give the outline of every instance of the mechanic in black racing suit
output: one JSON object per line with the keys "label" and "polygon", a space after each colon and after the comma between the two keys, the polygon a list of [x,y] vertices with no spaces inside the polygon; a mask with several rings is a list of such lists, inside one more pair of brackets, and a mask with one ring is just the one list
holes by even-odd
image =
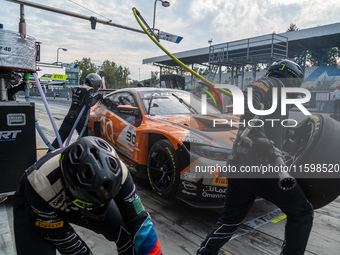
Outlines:
{"label": "mechanic in black racing suit", "polygon": [[[97,101],[102,99],[103,95],[97,93],[102,85],[102,80],[98,74],[91,73],[86,76],[84,84],[76,87],[72,95],[72,102],[70,108],[61,125],[59,129],[59,133],[62,144],[67,139],[74,124],[83,107],[86,106],[86,108],[81,117],[76,127],[78,134],[80,134],[82,130],[88,123],[85,123],[86,117],[88,113],[88,109],[96,104]],[[55,149],[59,148],[57,137],[52,143],[52,145]],[[83,136],[88,136],[88,131],[86,126]]]}
{"label": "mechanic in black racing suit", "polygon": [[[278,187],[278,180],[275,176],[268,178],[258,176],[254,178],[249,177],[249,172],[242,176],[234,176],[237,178],[228,178],[228,184],[223,213],[200,246],[196,254],[213,255],[217,255],[219,250],[234,234],[248,213],[254,202],[257,196],[261,197],[277,205],[287,216],[287,221],[285,227],[285,240],[282,246],[281,254],[286,255],[300,255],[304,254],[313,222],[313,208],[298,184],[293,188],[289,190],[283,190]],[[257,166],[270,164],[274,164],[275,157],[283,157],[281,152],[285,135],[285,129],[280,122],[288,116],[281,116],[281,107],[280,92],[278,95],[278,107],[272,114],[268,115],[268,119],[277,119],[273,127],[271,122],[264,121],[263,127],[254,127],[246,138],[248,139],[242,139],[243,132],[247,127],[248,121],[256,117],[249,109],[245,104],[245,114],[241,116],[240,123],[245,120],[246,125],[240,126],[236,140],[234,144],[232,153],[228,160],[228,164],[236,166],[238,170],[242,166]],[[265,77],[261,78],[249,85],[252,89],[253,93],[253,107],[258,110],[262,109],[265,110],[270,109],[273,103],[272,94],[273,88],[277,88],[279,93],[282,87],[300,87],[304,76],[301,67],[294,62],[286,59],[282,59],[274,62],[269,68]],[[245,102],[247,102],[247,90],[244,90]],[[253,141],[252,146],[245,141]],[[296,97],[295,93],[289,96]]]}
{"label": "mechanic in black racing suit", "polygon": [[133,180],[125,165],[120,161],[115,151],[104,139],[89,136],[80,139],[68,147],[48,153],[25,171],[20,181],[20,186],[13,197],[15,242],[18,255],[49,255],[56,254],[56,249],[62,254],[93,254],[88,246],[78,235],[69,223],[73,223],[103,235],[107,239],[116,243],[118,254],[123,255],[130,254],[150,254],[161,255],[160,245],[149,214],[144,208],[140,198],[137,193]]}

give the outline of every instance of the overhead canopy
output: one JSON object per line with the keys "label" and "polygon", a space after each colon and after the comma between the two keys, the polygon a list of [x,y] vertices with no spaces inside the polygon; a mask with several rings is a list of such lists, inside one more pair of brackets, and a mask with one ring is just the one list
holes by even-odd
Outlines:
{"label": "overhead canopy", "polygon": [[[296,53],[306,50],[314,50],[319,48],[340,47],[340,23],[333,24],[283,33],[266,35],[237,41],[230,42],[182,52],[175,53],[174,56],[187,65],[194,64],[198,64],[211,63],[225,66],[242,64],[254,64],[258,63],[269,62],[274,59],[292,56]],[[167,55],[143,59],[143,64],[152,64],[162,66],[176,66],[177,64]],[[249,54],[249,51],[253,51],[253,55]],[[236,58],[231,56],[238,56]]]}

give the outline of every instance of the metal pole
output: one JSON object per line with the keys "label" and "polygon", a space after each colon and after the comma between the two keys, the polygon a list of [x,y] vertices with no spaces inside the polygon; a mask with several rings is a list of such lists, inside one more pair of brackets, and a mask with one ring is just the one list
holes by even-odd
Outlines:
{"label": "metal pole", "polygon": [[241,81],[241,87],[243,90],[244,86],[244,72],[245,66],[244,62],[242,62],[242,66]]}
{"label": "metal pole", "polygon": [[59,49],[61,48],[58,48],[57,51],[57,64],[58,66],[58,61]]}
{"label": "metal pole", "polygon": [[25,20],[24,5],[21,4],[20,7],[20,14],[19,31],[20,35],[24,38],[26,37],[26,25]]}
{"label": "metal pole", "polygon": [[155,0],[154,5],[154,10],[153,23],[153,30],[152,28],[153,32],[155,28],[155,22],[156,8],[156,2],[159,0]]}
{"label": "metal pole", "polygon": [[48,106],[46,98],[41,86],[40,82],[36,73],[33,73],[33,75],[41,97],[43,101],[45,108],[47,111],[49,117],[52,124],[53,129],[54,129],[57,140],[60,148],[64,147],[63,146],[63,142],[62,144],[61,138],[54,120],[50,110]]}
{"label": "metal pole", "polygon": [[222,81],[222,67],[220,64],[219,69],[219,82],[221,85]]}
{"label": "metal pole", "polygon": [[[88,16],[76,13],[63,10],[52,7],[31,2],[22,0],[5,0],[7,1],[19,4],[21,4],[41,9],[66,15],[90,21],[92,16]],[[129,27],[113,23],[113,22],[101,19],[97,19],[97,23],[100,23],[106,25],[113,26],[124,29],[144,34],[144,31]]]}
{"label": "metal pole", "polygon": [[57,50],[57,66],[59,62],[58,60],[59,52],[60,48],[61,49],[64,51],[68,51],[66,50],[68,49],[64,48],[59,47]]}

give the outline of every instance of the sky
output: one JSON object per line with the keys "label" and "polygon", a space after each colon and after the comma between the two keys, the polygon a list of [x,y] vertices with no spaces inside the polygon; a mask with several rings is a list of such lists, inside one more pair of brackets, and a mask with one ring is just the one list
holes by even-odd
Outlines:
{"label": "sky", "polygon": [[[159,0],[156,3],[155,28],[184,38],[179,44],[161,40],[162,45],[172,53],[180,52],[209,46],[208,41],[212,39],[212,45],[269,34],[285,32],[291,23],[295,24],[300,30],[317,26],[326,25],[340,22],[340,0],[288,0],[282,1],[274,0],[168,0],[170,7],[163,7]],[[143,59],[166,55],[146,35],[98,23],[95,30],[92,30],[89,21],[31,7],[25,5],[25,18],[27,33],[41,43],[41,62],[52,63],[57,61],[57,48],[67,48],[67,52],[59,50],[59,62],[70,63],[76,60],[80,60],[84,57],[89,58],[97,65],[101,65],[104,60],[113,61],[117,64],[130,69],[129,80],[143,80],[151,77],[151,71],[159,71],[158,67],[142,64]],[[154,15],[155,0],[29,0],[32,2],[55,8],[88,16],[94,16],[100,19],[111,19],[113,23],[141,30],[133,14],[132,10],[133,6],[140,12],[148,24],[152,27]],[[18,32],[18,27],[20,15],[20,5],[6,0],[0,0],[0,22],[6,30]]]}

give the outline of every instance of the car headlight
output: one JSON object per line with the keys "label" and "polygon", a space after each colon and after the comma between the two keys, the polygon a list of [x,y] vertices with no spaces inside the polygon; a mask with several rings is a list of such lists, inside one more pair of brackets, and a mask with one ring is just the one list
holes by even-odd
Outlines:
{"label": "car headlight", "polygon": [[191,153],[196,155],[200,157],[203,157],[208,159],[222,161],[226,161],[228,156],[231,154],[231,149],[229,149],[202,144],[197,143],[183,142],[186,147],[190,152]]}

